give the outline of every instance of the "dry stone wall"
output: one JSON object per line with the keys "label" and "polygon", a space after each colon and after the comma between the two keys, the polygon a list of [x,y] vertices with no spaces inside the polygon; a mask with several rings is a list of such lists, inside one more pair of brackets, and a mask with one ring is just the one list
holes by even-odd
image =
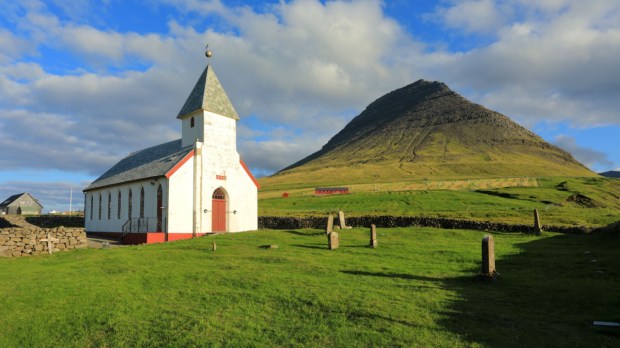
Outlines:
{"label": "dry stone wall", "polygon": [[[448,229],[467,229],[485,231],[525,233],[537,233],[533,225],[522,225],[482,221],[475,221],[443,218],[427,217],[385,216],[363,216],[361,217],[347,217],[347,224],[354,227],[368,227],[374,223],[378,228],[399,227],[430,227]],[[305,228],[324,229],[327,225],[327,216],[323,217],[286,217],[260,216],[258,223],[260,229],[301,229]],[[581,226],[557,226],[545,225],[541,227],[544,231],[571,234],[576,234],[589,233],[594,231],[591,227]]]}
{"label": "dry stone wall", "polygon": [[68,251],[74,249],[86,248],[88,244],[86,234],[82,228],[69,228],[59,227],[51,229],[10,227],[0,229],[0,257],[14,257],[38,255],[44,253],[48,253],[48,242],[42,240],[49,238],[58,240],[52,243],[53,248],[52,252]]}

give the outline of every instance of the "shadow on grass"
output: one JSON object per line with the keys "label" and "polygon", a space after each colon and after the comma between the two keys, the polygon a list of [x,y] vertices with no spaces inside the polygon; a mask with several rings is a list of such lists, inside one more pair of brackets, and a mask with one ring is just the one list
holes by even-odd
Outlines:
{"label": "shadow on grass", "polygon": [[290,230],[286,230],[282,231],[282,232],[290,234],[294,234],[294,235],[310,237],[322,235],[325,235],[325,232],[305,232]]}
{"label": "shadow on grass", "polygon": [[[456,298],[451,304],[439,324],[448,330],[458,335],[465,341],[478,343],[492,347],[557,346],[620,347],[620,329],[603,331],[593,327],[593,321],[620,321],[620,298],[616,295],[620,285],[620,259],[618,255],[620,243],[589,235],[561,235],[520,244],[521,253],[497,259],[497,270],[502,274],[496,281],[481,281],[475,275],[478,269],[472,271],[472,276],[441,279],[442,287],[456,292]],[[502,247],[498,242],[495,250]]]}
{"label": "shadow on grass", "polygon": [[324,245],[304,245],[296,244],[290,246],[310,249],[320,249],[329,250],[327,243]]}
{"label": "shadow on grass", "polygon": [[382,277],[391,278],[412,279],[410,280],[427,281],[439,282],[443,280],[442,279],[406,274],[389,273],[379,272],[370,272],[351,270],[342,270],[339,272],[352,275],[365,276]]}

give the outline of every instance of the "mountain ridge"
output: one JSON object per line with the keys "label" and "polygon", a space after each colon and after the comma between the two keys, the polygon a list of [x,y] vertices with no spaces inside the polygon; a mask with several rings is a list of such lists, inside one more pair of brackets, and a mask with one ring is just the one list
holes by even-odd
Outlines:
{"label": "mountain ridge", "polygon": [[[348,182],[347,173],[357,167],[366,167],[368,179],[385,177],[425,178],[429,176],[452,177],[524,176],[589,176],[596,175],[572,157],[568,152],[548,143],[534,133],[519,125],[506,116],[469,101],[452,90],[444,82],[419,80],[413,83],[385,94],[371,103],[318,151],[290,165],[276,173],[272,177],[293,176],[300,173],[322,171],[333,178],[340,177],[339,182]],[[360,181],[364,176],[356,175]],[[311,182],[323,182],[315,179]]]}

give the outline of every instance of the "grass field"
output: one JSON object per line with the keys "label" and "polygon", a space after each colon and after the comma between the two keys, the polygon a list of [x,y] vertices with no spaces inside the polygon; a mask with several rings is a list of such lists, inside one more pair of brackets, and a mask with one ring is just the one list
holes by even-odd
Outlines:
{"label": "grass field", "polygon": [[[0,259],[0,347],[233,346],[360,346],[447,347],[470,346],[500,347],[551,346],[616,347],[620,345],[620,332],[598,330],[591,325],[593,320],[620,321],[620,297],[616,296],[620,285],[619,237],[592,236],[495,234],[497,267],[501,275],[495,282],[481,281],[475,276],[480,270],[480,244],[483,232],[419,228],[379,229],[379,248],[367,248],[368,233],[364,228],[341,232],[341,248],[327,251],[325,234],[318,230],[264,231],[222,235],[156,245],[82,250],[39,257]],[[210,251],[213,240],[217,243],[217,252]],[[261,248],[271,244],[279,245],[277,249]]]}
{"label": "grass field", "polygon": [[[375,215],[420,216],[429,216],[525,224],[532,224],[532,209],[538,209],[542,215],[542,224],[602,226],[620,220],[620,180],[603,178],[559,178],[519,179],[515,178],[405,182],[386,184],[378,191],[369,185],[354,185],[350,187],[352,194],[315,197],[312,188],[303,189],[294,187],[276,189],[268,187],[262,188],[259,197],[259,216],[323,216],[332,211],[343,210],[350,216]],[[288,198],[282,198],[282,192],[290,193]]]}

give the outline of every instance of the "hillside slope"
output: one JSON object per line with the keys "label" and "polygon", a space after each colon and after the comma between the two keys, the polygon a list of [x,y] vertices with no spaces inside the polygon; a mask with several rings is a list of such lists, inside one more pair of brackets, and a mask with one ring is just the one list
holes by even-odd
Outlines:
{"label": "hillside slope", "polygon": [[451,90],[443,83],[421,80],[389,93],[373,102],[338,133],[319,151],[291,165],[270,177],[262,179],[264,186],[284,184],[337,185],[365,182],[384,182],[421,179],[472,178],[514,176],[595,176],[595,174],[573,158],[570,154],[546,142],[540,137],[501,114],[469,101]]}

